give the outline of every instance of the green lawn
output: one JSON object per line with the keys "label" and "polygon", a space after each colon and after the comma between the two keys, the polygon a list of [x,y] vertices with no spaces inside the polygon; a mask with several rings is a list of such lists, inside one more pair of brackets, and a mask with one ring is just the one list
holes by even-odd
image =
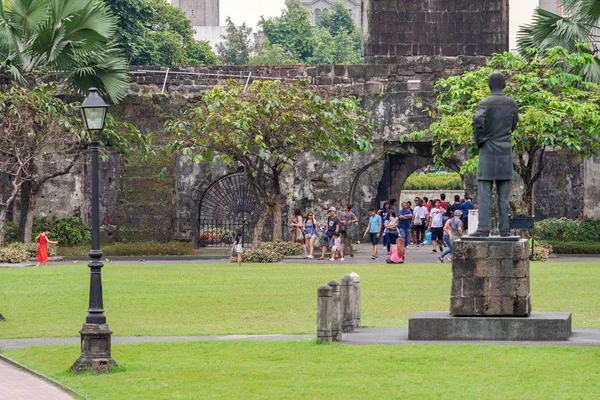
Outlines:
{"label": "green lawn", "polygon": [[318,345],[313,341],[297,342],[219,342],[157,343],[113,346],[113,355],[124,371],[96,376],[88,374],[78,376],[66,371],[78,355],[78,346],[58,346],[36,347],[6,351],[7,355],[57,380],[90,399],[197,399],[212,398],[235,399],[247,398],[348,399],[357,398],[380,399],[403,398],[428,399],[454,399],[461,398],[484,399],[590,399],[600,397],[600,348],[530,347],[512,347],[477,345],[420,346],[368,346]]}
{"label": "green lawn", "polygon": [[[348,266],[325,264],[303,265],[271,264],[245,264],[240,269],[229,264],[169,265],[138,264],[134,265],[107,265],[103,270],[104,298],[108,322],[115,335],[180,335],[286,333],[313,333],[316,329],[316,290],[319,285],[354,271],[362,276],[362,325],[372,327],[406,327],[408,318],[417,311],[448,310],[450,283],[450,264],[391,265],[377,264]],[[0,269],[0,311],[7,320],[0,323],[0,338],[51,337],[76,337],[86,315],[88,297],[89,269],[83,263],[52,267]],[[560,264],[556,263],[532,263],[532,294],[534,311],[572,311],[574,327],[600,327],[600,265],[589,263]]]}

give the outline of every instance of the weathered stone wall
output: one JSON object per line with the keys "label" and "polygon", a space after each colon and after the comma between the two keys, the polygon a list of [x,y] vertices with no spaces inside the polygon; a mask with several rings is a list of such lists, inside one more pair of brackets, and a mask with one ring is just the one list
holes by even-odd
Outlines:
{"label": "weathered stone wall", "polygon": [[583,161],[584,192],[580,194],[582,198],[583,208],[583,217],[588,218],[596,219],[600,218],[600,157],[596,156],[597,157],[590,158]]}
{"label": "weathered stone wall", "polygon": [[406,56],[433,55],[451,56],[466,55],[488,55],[508,50],[509,40],[509,29],[508,0],[402,0],[365,0],[364,5],[367,29],[365,44],[365,54],[368,61],[376,63],[394,63]]}
{"label": "weathered stone wall", "polygon": [[[438,78],[476,65],[486,59],[477,57],[409,57],[400,65],[342,66],[330,67],[257,67],[252,74],[257,80],[263,72],[266,77],[280,77],[311,76],[316,84],[332,90],[360,96],[364,107],[371,111],[378,128],[373,140],[374,149],[366,154],[358,153],[351,156],[346,163],[330,164],[308,154],[301,158],[286,178],[283,188],[288,209],[299,207],[304,211],[311,210],[322,219],[328,206],[340,207],[344,202],[354,203],[354,210],[364,223],[367,208],[378,205],[378,201],[401,197],[401,188],[404,181],[415,170],[432,163],[430,142],[400,144],[398,138],[403,133],[425,128],[430,121],[419,100],[425,102],[431,95],[433,84]],[[204,163],[200,165],[191,165],[184,158],[169,159],[161,157],[148,163],[139,162],[127,166],[114,156],[108,164],[101,163],[102,200],[101,219],[105,225],[112,225],[112,237],[120,240],[145,239],[170,239],[191,240],[196,237],[198,212],[201,198],[210,185],[220,178],[237,171],[237,165]],[[169,76],[164,95],[161,84],[154,83],[160,75],[163,83],[165,74],[160,72],[139,73],[125,102],[111,110],[117,117],[133,123],[145,134],[154,134],[160,143],[165,143],[163,122],[198,103],[199,97],[207,87],[237,73],[245,84],[246,77],[240,67],[211,69],[209,73],[220,73],[220,79],[203,81],[206,77],[192,79],[183,74]],[[547,170],[536,187],[536,216],[577,216],[577,201],[568,207],[579,194],[579,161],[575,158],[549,153]],[[73,194],[78,192],[69,176],[64,182],[46,188],[48,194],[38,201],[38,213],[43,214],[50,208],[56,216],[86,214],[88,208],[85,194],[79,203],[73,200]],[[421,91],[414,93],[407,90],[408,79],[421,80]],[[170,168],[167,179],[159,182],[157,176],[163,166]],[[62,196],[66,198],[59,203],[49,201]],[[85,173],[81,166],[74,175]],[[519,190],[518,181],[515,186],[515,196]],[[83,181],[82,175],[74,180]],[[202,69],[189,69],[194,73]]]}

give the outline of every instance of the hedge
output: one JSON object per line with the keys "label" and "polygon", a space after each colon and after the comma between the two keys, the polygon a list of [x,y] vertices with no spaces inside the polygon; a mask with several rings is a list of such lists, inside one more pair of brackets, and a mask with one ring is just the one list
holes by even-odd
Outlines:
{"label": "hedge", "polygon": [[535,223],[535,238],[542,240],[564,242],[600,242],[600,220],[595,220],[587,219],[583,221],[564,218],[558,219],[547,219]]}
{"label": "hedge", "polygon": [[463,184],[462,179],[458,173],[429,173],[427,174],[413,174],[408,177],[403,186],[403,190],[463,190]]}
{"label": "hedge", "polygon": [[552,241],[548,243],[550,243],[553,249],[553,253],[558,254],[587,254],[596,255],[600,254],[600,243],[587,242],[565,241]]}

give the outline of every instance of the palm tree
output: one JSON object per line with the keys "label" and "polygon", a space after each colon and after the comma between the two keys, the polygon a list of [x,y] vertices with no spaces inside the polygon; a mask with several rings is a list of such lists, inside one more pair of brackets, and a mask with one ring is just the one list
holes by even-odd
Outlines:
{"label": "palm tree", "polygon": [[595,63],[587,65],[576,72],[589,81],[600,83],[600,61],[597,56],[598,50],[596,43],[600,37],[600,0],[562,0],[562,6],[565,16],[561,16],[540,8],[536,9],[531,24],[522,26],[518,35],[518,45],[520,53],[525,54],[534,49],[542,51],[549,48],[560,46],[572,51],[580,51],[582,43],[592,44],[592,51],[595,57]]}
{"label": "palm tree", "polygon": [[129,85],[127,63],[113,41],[117,21],[102,0],[2,0],[0,7],[0,65],[11,72],[12,76],[23,86],[32,87],[47,72],[51,73],[63,84],[81,94],[91,87],[96,87],[114,102],[120,101],[126,94]]}

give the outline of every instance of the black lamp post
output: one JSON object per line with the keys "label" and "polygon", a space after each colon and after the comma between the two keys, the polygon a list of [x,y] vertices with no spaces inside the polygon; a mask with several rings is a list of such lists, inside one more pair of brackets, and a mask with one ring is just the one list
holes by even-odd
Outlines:
{"label": "black lamp post", "polygon": [[88,95],[81,106],[82,117],[86,128],[90,133],[91,139],[90,149],[91,167],[91,212],[92,246],[89,256],[91,260],[88,264],[90,271],[90,287],[88,315],[81,331],[81,355],[71,368],[76,372],[92,369],[96,372],[108,372],[116,364],[111,355],[111,334],[104,315],[101,278],[101,270],[103,266],[99,232],[100,223],[99,218],[99,146],[98,135],[104,128],[108,105],[99,95],[96,88],[91,88]]}

